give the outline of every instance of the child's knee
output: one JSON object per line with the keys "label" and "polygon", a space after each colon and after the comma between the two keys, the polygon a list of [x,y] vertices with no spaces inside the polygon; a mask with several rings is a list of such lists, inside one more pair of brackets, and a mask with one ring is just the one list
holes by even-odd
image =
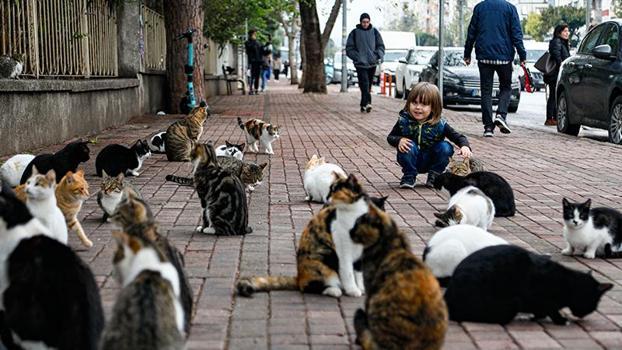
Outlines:
{"label": "child's knee", "polygon": [[450,157],[453,155],[454,151],[453,146],[449,143],[447,141],[443,141],[439,143],[438,148],[438,153],[443,156]]}

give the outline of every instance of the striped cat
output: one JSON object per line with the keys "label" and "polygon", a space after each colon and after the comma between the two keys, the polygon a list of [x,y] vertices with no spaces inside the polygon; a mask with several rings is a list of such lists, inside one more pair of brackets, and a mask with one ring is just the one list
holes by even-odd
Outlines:
{"label": "striped cat", "polygon": [[203,124],[209,115],[206,104],[203,100],[199,107],[194,108],[184,120],[178,121],[169,126],[166,132],[166,145],[165,149],[168,161],[190,161],[190,156],[191,152],[201,136],[203,132]]}
{"label": "striped cat", "polygon": [[192,153],[192,162],[194,166],[194,185],[201,201],[203,225],[197,227],[197,232],[212,233],[219,235],[242,235],[252,232],[252,228],[248,226],[248,208],[244,186],[238,177],[223,169],[219,164],[213,146],[209,143],[196,145]]}
{"label": "striped cat", "polygon": [[165,350],[184,349],[184,312],[178,300],[180,289],[176,270],[157,249],[147,242],[122,232],[114,232],[113,236],[118,244],[113,260],[116,278],[122,287],[113,309],[111,318],[105,328],[100,343],[100,350]]}
{"label": "striped cat", "polygon": [[103,213],[102,222],[108,222],[108,218],[112,216],[121,200],[123,189],[127,187],[131,188],[136,193],[140,196],[140,194],[136,188],[128,181],[122,173],[115,177],[108,176],[104,170],[103,175],[103,180],[101,185],[101,189],[98,193],[97,198],[97,202]]}
{"label": "striped cat", "polygon": [[357,336],[357,342],[364,350],[379,349],[424,349],[429,350],[442,348],[448,325],[448,313],[439,284],[429,268],[413,254],[404,233],[400,232],[396,224],[389,215],[371,204],[366,214],[359,217],[350,233],[351,239],[364,247],[361,259],[366,293],[365,310],[359,309],[355,312],[354,325]]}
{"label": "striped cat", "polygon": [[[260,185],[263,180],[263,171],[267,165],[267,163],[263,163],[260,165],[247,161],[243,161],[236,158],[224,156],[217,156],[218,164],[225,170],[238,177],[250,192],[255,190],[254,186]],[[189,186],[193,186],[193,178],[180,177],[172,175],[169,175],[165,177],[167,181],[175,182],[181,185]]]}
{"label": "striped cat", "polygon": [[275,126],[258,119],[251,119],[245,122],[243,122],[238,116],[238,123],[240,128],[246,132],[246,137],[249,151],[259,153],[259,144],[261,144],[267,154],[274,154],[272,147],[272,142],[279,138],[279,126]]}
{"label": "striped cat", "polygon": [[165,255],[167,259],[176,269],[180,288],[179,298],[184,311],[185,319],[185,332],[189,331],[193,305],[193,293],[184,269],[185,262],[182,254],[175,246],[170,243],[166,237],[159,234],[157,224],[150,208],[147,204],[133,188],[129,187],[125,187],[123,191],[123,195],[115,213],[111,218],[118,225],[128,234],[150,242],[160,251]]}
{"label": "striped cat", "polygon": [[478,159],[473,157],[465,158],[459,161],[452,157],[449,162],[448,167],[449,172],[453,173],[453,174],[461,176],[465,176],[473,172],[485,171],[484,166],[482,161]]}
{"label": "striped cat", "polygon": [[62,178],[60,183],[56,187],[55,192],[57,204],[64,216],[68,229],[76,232],[83,245],[89,248],[93,246],[93,243],[87,236],[78,220],[77,216],[82,207],[83,202],[90,196],[89,191],[89,186],[84,176],[84,171],[81,169],[74,173],[70,171]]}

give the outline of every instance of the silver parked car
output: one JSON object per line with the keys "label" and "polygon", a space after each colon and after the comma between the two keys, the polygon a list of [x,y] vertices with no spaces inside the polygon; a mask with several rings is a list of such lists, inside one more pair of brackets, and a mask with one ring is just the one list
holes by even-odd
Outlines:
{"label": "silver parked car", "polygon": [[406,56],[400,59],[395,72],[395,97],[398,98],[406,97],[412,87],[419,82],[419,77],[421,72],[426,66],[438,48],[435,47],[420,46],[409,50]]}

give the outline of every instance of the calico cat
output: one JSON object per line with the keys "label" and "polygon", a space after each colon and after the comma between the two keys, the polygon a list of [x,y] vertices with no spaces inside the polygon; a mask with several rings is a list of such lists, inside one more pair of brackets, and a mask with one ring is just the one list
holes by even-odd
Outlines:
{"label": "calico cat", "polygon": [[582,254],[585,258],[592,259],[596,257],[596,255],[608,257],[618,257],[622,251],[622,213],[614,209],[603,207],[591,208],[591,200],[589,199],[583,203],[571,203],[565,197],[563,200],[563,215],[564,221],[563,236],[567,246],[560,252],[565,255],[569,255]]}
{"label": "calico cat", "polygon": [[20,184],[24,183],[32,176],[32,167],[35,165],[40,173],[46,173],[53,168],[57,177],[57,182],[61,180],[64,175],[69,171],[76,172],[80,163],[88,161],[90,159],[89,152],[88,141],[84,141],[80,140],[70,143],[59,151],[53,154],[42,154],[35,157],[28,165],[22,175],[20,180]]}
{"label": "calico cat", "polygon": [[358,218],[350,233],[352,241],[365,247],[361,259],[366,293],[365,310],[357,309],[354,318],[354,326],[357,336],[357,342],[364,349],[441,349],[443,344],[448,325],[447,309],[438,282],[426,265],[413,254],[406,238],[388,214],[370,204],[368,212]]}
{"label": "calico cat", "polygon": [[184,318],[185,331],[189,333],[193,306],[193,293],[184,269],[185,262],[182,254],[174,245],[170,243],[166,237],[159,234],[157,224],[150,208],[147,204],[132,187],[125,187],[123,191],[123,195],[115,213],[112,217],[113,221],[123,229],[123,231],[132,236],[149,242],[162,252],[166,258],[175,268],[180,290],[179,297],[184,313]]}
{"label": "calico cat", "polygon": [[97,176],[102,177],[102,172],[104,171],[111,176],[116,176],[121,173],[128,175],[139,176],[138,172],[147,158],[151,156],[151,152],[146,142],[139,140],[130,148],[116,144],[109,145],[102,149],[98,155],[97,155],[95,164]]}
{"label": "calico cat", "polygon": [[178,275],[175,269],[155,247],[151,246],[148,242],[121,232],[114,232],[113,236],[118,244],[113,260],[115,271],[115,276],[122,288],[113,309],[111,318],[102,335],[100,350],[163,350],[184,349],[185,328],[184,323],[184,313],[178,299],[180,291]]}
{"label": "calico cat", "polygon": [[450,198],[447,211],[439,213],[433,213],[437,218],[435,225],[439,227],[445,227],[457,224],[467,224],[476,226],[486,230],[491,226],[495,215],[495,208],[492,200],[476,187],[472,186],[468,186],[459,190]]}
{"label": "calico cat", "polygon": [[555,324],[564,325],[568,320],[558,311],[567,306],[575,317],[582,318],[596,310],[602,295],[613,287],[611,283],[600,283],[588,273],[573,270],[551,260],[549,256],[539,255],[513,245],[497,245],[484,248],[471,254],[456,267],[445,294],[450,320],[461,321],[506,324],[512,321],[519,312],[533,314],[535,319],[541,319],[548,316]]}
{"label": "calico cat", "polygon": [[0,168],[0,180],[8,184],[9,186],[14,187],[18,186],[23,173],[28,165],[35,157],[34,155],[26,154],[20,154],[12,157],[7,160]]}
{"label": "calico cat", "polygon": [[305,201],[313,201],[322,203],[326,203],[331,184],[338,178],[346,178],[347,176],[343,169],[336,164],[326,163],[325,159],[314,154],[306,164],[305,171],[303,178],[303,184],[306,194]]}
{"label": "calico cat", "polygon": [[83,245],[89,248],[93,246],[93,242],[88,238],[77,218],[77,216],[82,207],[83,202],[90,196],[89,191],[89,185],[85,179],[83,170],[79,170],[75,173],[69,171],[63,178],[57,186],[55,190],[57,205],[63,214],[68,229],[75,231]]}
{"label": "calico cat", "polygon": [[193,150],[191,156],[194,167],[194,175],[193,182],[198,195],[201,201],[203,225],[197,227],[196,232],[211,233],[218,235],[242,235],[252,232],[252,228],[248,226],[248,208],[244,186],[239,178],[221,167],[215,153],[213,146],[209,144],[197,144]]}
{"label": "calico cat", "polygon": [[199,107],[194,108],[184,120],[178,121],[169,126],[166,132],[166,145],[165,149],[168,161],[191,161],[191,153],[203,132],[203,125],[209,114],[207,110],[207,105],[203,100]]}
{"label": "calico cat", "polygon": [[448,283],[456,267],[461,261],[472,253],[485,247],[494,245],[509,244],[505,240],[490,233],[478,227],[465,224],[457,224],[442,229],[436,232],[427,243],[422,258],[437,278],[440,284],[445,287]]}
{"label": "calico cat", "polygon": [[103,211],[102,222],[108,222],[108,218],[112,216],[121,200],[124,188],[128,187],[141,198],[140,194],[136,188],[131,183],[125,179],[124,175],[121,173],[115,177],[110,177],[103,171],[103,180],[101,185],[101,189],[98,193],[97,198],[97,202],[99,206]]}
{"label": "calico cat", "polygon": [[19,79],[19,75],[21,75],[23,71],[25,60],[25,54],[16,54],[12,56],[4,55],[0,55],[0,78],[5,79]]}
{"label": "calico cat", "polygon": [[246,143],[238,144],[233,144],[226,141],[224,146],[222,145],[216,148],[216,156],[227,156],[236,158],[243,161],[243,153]]}
{"label": "calico cat", "polygon": [[[276,290],[298,290],[305,293],[312,293],[332,296],[337,298],[342,296],[341,284],[338,273],[340,260],[336,252],[330,228],[332,222],[336,216],[336,211],[335,207],[327,204],[311,219],[303,231],[298,245],[297,256],[297,276],[273,276],[240,278],[237,283],[236,288],[239,295],[249,297],[256,292]],[[370,196],[370,199],[375,205],[383,210],[387,197],[378,198]]]}
{"label": "calico cat", "polygon": [[163,154],[165,153],[166,145],[166,132],[159,132],[151,137],[148,142],[149,149],[150,149],[152,153],[158,153]]}
{"label": "calico cat", "polygon": [[259,153],[259,143],[265,151],[266,154],[274,154],[272,147],[273,142],[280,137],[279,132],[279,126],[275,126],[258,119],[251,119],[245,122],[242,121],[240,117],[238,117],[238,124],[240,128],[246,132],[247,143],[249,146],[249,151]]}
{"label": "calico cat", "polygon": [[465,176],[473,172],[483,171],[485,170],[482,161],[478,159],[473,157],[465,158],[459,161],[452,157],[449,162],[448,167],[449,172],[453,173],[453,174],[461,176]]}
{"label": "calico cat", "polygon": [[29,178],[24,187],[27,199],[26,205],[30,212],[46,226],[50,230],[52,237],[58,239],[62,244],[67,244],[68,238],[68,232],[65,217],[57,204],[55,192],[57,186],[56,181],[56,176],[54,170],[50,170],[44,175],[39,174],[37,166],[33,166],[32,171],[33,175]]}
{"label": "calico cat", "polygon": [[3,311],[1,328],[2,342],[8,349],[41,349],[50,348],[62,350],[77,349],[97,350],[97,343],[104,325],[104,317],[98,288],[93,275],[88,266],[67,246],[50,237],[50,232],[38,219],[34,218],[25,205],[14,196],[9,187],[4,185],[0,197],[0,294],[1,298],[0,307]]}
{"label": "calico cat", "polygon": [[[254,191],[255,187],[261,184],[263,180],[263,171],[267,165],[267,163],[263,163],[260,165],[246,161],[242,161],[233,157],[217,156],[217,161],[221,168],[238,177],[249,191]],[[164,178],[168,181],[174,182],[186,186],[193,186],[194,182],[194,178],[181,177],[173,175],[168,175]]]}
{"label": "calico cat", "polygon": [[514,216],[516,210],[513,190],[507,181],[495,173],[484,171],[475,172],[463,177],[446,172],[437,176],[434,182],[434,188],[438,190],[446,188],[452,197],[458,190],[467,186],[475,186],[481,190],[493,201],[495,209],[495,217],[507,217]]}

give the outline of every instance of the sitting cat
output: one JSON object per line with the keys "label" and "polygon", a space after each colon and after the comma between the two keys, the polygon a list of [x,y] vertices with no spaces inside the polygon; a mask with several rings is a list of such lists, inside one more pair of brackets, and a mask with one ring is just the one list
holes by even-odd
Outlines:
{"label": "sitting cat", "polygon": [[139,176],[138,172],[147,158],[151,156],[151,152],[146,142],[139,140],[130,148],[116,144],[109,145],[102,149],[96,158],[95,164],[97,176],[102,177],[104,171],[110,176],[116,176],[119,174]]}
{"label": "sitting cat", "polygon": [[225,145],[222,145],[216,148],[216,156],[224,156],[233,157],[243,161],[243,153],[246,143],[238,144],[233,144],[226,141]]}
{"label": "sitting cat", "polygon": [[104,325],[104,316],[98,287],[94,277],[88,266],[67,246],[50,237],[49,229],[33,216],[24,204],[15,197],[9,187],[4,185],[0,197],[0,267],[0,309],[2,313],[1,335],[3,345],[9,349],[77,349],[96,350],[99,338]]}
{"label": "sitting cat", "polygon": [[148,141],[148,146],[152,153],[157,153],[164,154],[166,149],[166,132],[159,132],[151,137]]}
{"label": "sitting cat", "polygon": [[97,196],[97,202],[99,206],[103,211],[102,222],[108,222],[108,218],[114,214],[117,206],[121,200],[123,188],[127,185],[124,181],[125,178],[123,173],[119,173],[118,177],[110,177],[103,170],[103,179],[100,190]]}
{"label": "sitting cat", "polygon": [[[197,232],[212,233],[219,235],[242,235],[252,232],[252,228],[248,226],[248,206],[244,186],[239,178],[221,167],[215,153],[213,146],[209,144],[197,144],[191,154],[192,164],[194,164],[194,173],[193,182],[201,202],[203,225],[197,227]],[[226,159],[235,159],[227,156]]]}
{"label": "sitting cat", "polygon": [[22,53],[18,54],[15,54],[11,56],[5,55],[0,55],[0,79],[19,79],[19,75],[22,74],[25,62],[25,55]]}
{"label": "sitting cat", "polygon": [[240,128],[246,132],[247,143],[251,152],[259,153],[259,144],[261,144],[267,154],[274,154],[272,147],[272,143],[279,138],[279,126],[275,126],[258,119],[251,119],[245,122],[243,122],[238,116],[238,124]]}
{"label": "sitting cat", "polygon": [[564,221],[563,236],[566,242],[566,247],[560,252],[565,255],[583,254],[584,258],[593,259],[597,255],[608,257],[620,255],[622,251],[622,213],[614,209],[605,207],[591,208],[591,200],[588,199],[585,203],[571,203],[565,197],[563,200],[563,213]]}
{"label": "sitting cat", "polygon": [[57,183],[59,182],[68,171],[76,172],[80,163],[88,161],[90,159],[88,141],[84,141],[80,140],[70,143],[59,151],[53,154],[42,154],[35,157],[28,165],[24,171],[20,180],[20,184],[24,183],[32,176],[32,167],[35,165],[40,173],[46,173],[52,169],[55,171]]}
{"label": "sitting cat", "polygon": [[582,318],[595,311],[602,295],[614,286],[609,283],[600,283],[588,273],[580,272],[566,267],[552,260],[547,256],[539,255],[513,245],[497,245],[484,248],[471,254],[456,267],[445,294],[450,319],[459,322],[477,322],[506,324],[512,321],[519,312],[533,314],[535,319],[541,319],[548,316],[555,324],[566,325],[567,319],[560,314],[559,310],[567,306],[575,317]]}
{"label": "sitting cat", "polygon": [[170,125],[166,132],[166,145],[165,149],[168,161],[191,161],[191,153],[203,132],[203,125],[209,114],[207,109],[207,105],[203,100],[199,107],[194,108],[186,118]]}
{"label": "sitting cat", "polygon": [[119,232],[114,232],[113,235],[118,244],[114,259],[115,276],[122,288],[113,309],[111,318],[103,332],[100,350],[161,350],[184,349],[185,328],[184,323],[184,312],[178,300],[180,289],[176,270],[157,249],[141,239]]}
{"label": "sitting cat", "polygon": [[26,154],[18,154],[8,159],[0,168],[0,180],[8,184],[9,186],[14,187],[18,186],[20,184],[20,180],[25,170],[28,165],[35,157],[34,155]]}
{"label": "sitting cat", "polygon": [[496,217],[507,217],[515,215],[515,204],[514,195],[511,187],[507,181],[495,173],[484,171],[479,172],[475,172],[463,177],[446,172],[437,176],[434,182],[434,188],[440,190],[444,187],[453,196],[458,190],[467,186],[475,186],[484,192],[494,203]]}
{"label": "sitting cat", "polygon": [[324,157],[317,158],[319,157],[314,154],[311,159],[307,162],[303,179],[304,188],[307,196],[304,200],[324,203],[327,201],[327,197],[330,191],[331,184],[339,177],[346,178],[347,176],[343,169],[337,165],[329,163],[326,163]]}
{"label": "sitting cat", "polygon": [[[334,206],[327,204],[310,220],[302,233],[296,254],[297,258],[297,276],[270,276],[242,278],[238,280],[236,288],[239,295],[250,297],[254,292],[277,290],[298,290],[305,293],[312,293],[332,296],[337,298],[342,296],[341,283],[339,277],[339,262],[345,260],[337,254],[330,229],[332,223],[336,217],[336,210]],[[375,205],[383,210],[387,197],[378,198],[370,196],[370,199]]]}
{"label": "sitting cat", "polygon": [[441,229],[434,234],[427,243],[422,258],[430,268],[439,281],[440,285],[445,287],[448,283],[456,267],[464,259],[472,253],[485,247],[494,245],[509,244],[505,240],[490,233],[478,227],[464,224],[457,224]]}
{"label": "sitting cat", "polygon": [[354,326],[357,336],[357,342],[364,350],[381,349],[441,349],[448,326],[447,309],[438,283],[426,265],[413,254],[404,233],[400,232],[396,224],[389,215],[371,204],[366,214],[359,217],[350,233],[351,239],[356,243],[365,246],[361,259],[366,293],[365,310],[358,309],[354,316]]}
{"label": "sitting cat", "polygon": [[69,171],[63,178],[57,186],[55,190],[57,205],[63,214],[68,229],[75,231],[83,245],[89,248],[93,246],[93,242],[88,238],[81,225],[77,217],[82,207],[83,202],[90,196],[89,191],[89,186],[84,176],[84,170],[79,170],[75,173]]}
{"label": "sitting cat", "polygon": [[439,227],[445,227],[457,224],[467,224],[476,226],[486,230],[491,226],[495,215],[495,208],[492,200],[476,187],[472,186],[468,186],[459,190],[450,198],[447,211],[440,213],[433,213],[437,218],[435,225]]}
{"label": "sitting cat", "polygon": [[464,158],[461,160],[457,160],[452,157],[448,165],[448,169],[450,173],[461,176],[465,176],[473,172],[483,171],[485,170],[482,161],[474,157]]}
{"label": "sitting cat", "polygon": [[130,186],[124,188],[122,197],[117,209],[112,217],[113,221],[123,229],[129,236],[137,237],[154,245],[157,249],[163,253],[167,260],[175,267],[178,278],[178,284],[180,289],[179,298],[184,311],[184,318],[185,332],[189,332],[193,306],[193,295],[191,287],[184,269],[185,263],[183,254],[172,244],[168,240],[165,236],[159,234],[157,224],[150,208],[137,192]]}
{"label": "sitting cat", "polygon": [[37,166],[32,166],[32,175],[25,184],[24,189],[27,198],[26,205],[30,212],[46,226],[51,231],[51,237],[55,238],[64,244],[67,244],[68,238],[68,232],[65,217],[57,204],[55,192],[57,186],[56,181],[56,175],[54,170],[49,170],[46,175],[39,174]]}

